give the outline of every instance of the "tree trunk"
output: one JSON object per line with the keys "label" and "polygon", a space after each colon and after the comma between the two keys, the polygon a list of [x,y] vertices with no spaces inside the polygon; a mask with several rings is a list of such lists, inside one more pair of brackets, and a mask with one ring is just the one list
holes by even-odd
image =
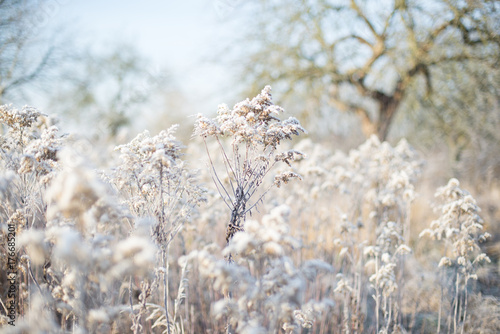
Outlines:
{"label": "tree trunk", "polygon": [[381,141],[386,141],[395,114],[403,98],[405,89],[405,85],[403,80],[399,80],[397,84],[394,92],[391,96],[377,90],[372,96],[378,103],[379,110],[378,111],[378,118],[376,126],[377,130],[377,135]]}
{"label": "tree trunk", "polygon": [[380,102],[379,117],[377,123],[377,135],[381,141],[385,141],[387,138],[393,118],[399,105],[400,101],[392,98],[386,103],[384,102]]}

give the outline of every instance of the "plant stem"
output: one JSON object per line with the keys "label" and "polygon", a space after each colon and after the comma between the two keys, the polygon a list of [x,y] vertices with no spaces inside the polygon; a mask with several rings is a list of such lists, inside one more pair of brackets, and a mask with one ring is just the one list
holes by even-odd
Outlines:
{"label": "plant stem", "polygon": [[457,315],[459,304],[458,298],[459,296],[459,274],[457,269],[456,280],[455,288],[456,288],[455,294],[455,298],[454,305],[455,303],[454,314],[454,334],[456,334],[457,324]]}
{"label": "plant stem", "polygon": [[376,280],[375,284],[376,292],[376,331],[378,334],[379,326],[379,314],[380,300],[378,284],[379,283],[378,272],[378,254],[376,254],[375,262],[376,268]]}
{"label": "plant stem", "polygon": [[466,278],[465,282],[465,286],[464,288],[465,292],[464,303],[464,308],[463,323],[461,329],[461,334],[465,333],[464,332],[465,323],[467,314],[468,295],[467,287],[468,279],[469,278]]}
{"label": "plant stem", "polygon": [[169,246],[167,244],[166,251],[165,249],[162,251],[163,265],[165,272],[163,276],[164,294],[164,306],[167,325],[167,330],[168,334],[170,334],[171,333],[170,328],[170,323],[168,309],[168,272],[169,270],[168,263],[167,259]]}

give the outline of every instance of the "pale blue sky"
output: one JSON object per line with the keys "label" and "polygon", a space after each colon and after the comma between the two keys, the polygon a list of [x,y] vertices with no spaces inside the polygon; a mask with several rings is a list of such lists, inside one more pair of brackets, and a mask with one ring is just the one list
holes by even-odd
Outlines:
{"label": "pale blue sky", "polygon": [[233,103],[235,99],[227,100],[232,95],[224,90],[235,77],[229,66],[217,65],[210,61],[228,45],[228,40],[233,38],[238,29],[237,16],[244,14],[241,0],[214,0],[160,1],[156,0],[134,1],[109,0],[105,1],[90,0],[84,1],[73,0],[53,1],[58,6],[50,12],[50,19],[47,24],[67,28],[78,37],[77,43],[101,45],[116,42],[123,42],[134,45],[140,53],[152,61],[150,69],[165,69],[172,74],[175,82],[193,105],[193,113],[215,111],[218,104],[224,102]]}

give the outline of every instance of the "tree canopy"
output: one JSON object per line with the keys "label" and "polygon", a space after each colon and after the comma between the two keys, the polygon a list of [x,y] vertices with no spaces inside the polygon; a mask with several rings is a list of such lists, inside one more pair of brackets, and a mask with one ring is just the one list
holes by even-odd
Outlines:
{"label": "tree canopy", "polygon": [[395,116],[402,108],[403,102],[418,91],[425,91],[420,96],[425,100],[432,96],[441,94],[438,82],[443,68],[455,67],[464,71],[473,66],[493,69],[498,66],[500,39],[499,35],[500,7],[496,1],[485,0],[471,1],[437,1],[415,0],[375,1],[353,0],[334,1],[324,0],[263,0],[256,6],[252,17],[254,26],[252,36],[246,36],[249,42],[247,62],[245,66],[245,75],[259,87],[264,82],[289,87],[289,92],[315,90],[334,109],[355,114],[359,117],[364,135],[376,134],[380,139],[386,139]]}

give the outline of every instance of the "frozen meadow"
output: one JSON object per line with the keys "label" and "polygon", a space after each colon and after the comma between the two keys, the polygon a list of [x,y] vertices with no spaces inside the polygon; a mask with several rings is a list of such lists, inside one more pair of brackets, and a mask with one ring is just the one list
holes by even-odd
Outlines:
{"label": "frozen meadow", "polygon": [[[176,126],[152,136],[147,130],[126,144],[95,148],[84,144],[75,136],[59,134],[55,120],[32,107],[0,106],[0,219],[0,333],[418,333],[500,333],[500,306],[498,253],[489,254],[484,246],[492,243],[495,220],[487,222],[476,201],[456,178],[442,184],[432,184],[434,195],[421,186],[426,163],[404,138],[394,146],[373,136],[351,152],[334,151],[305,137],[306,131],[297,120],[273,103],[269,86],[257,96],[234,105],[233,109],[221,104],[214,119],[199,114],[188,148],[175,138]],[[99,154],[100,165],[92,164],[92,154]]]}

